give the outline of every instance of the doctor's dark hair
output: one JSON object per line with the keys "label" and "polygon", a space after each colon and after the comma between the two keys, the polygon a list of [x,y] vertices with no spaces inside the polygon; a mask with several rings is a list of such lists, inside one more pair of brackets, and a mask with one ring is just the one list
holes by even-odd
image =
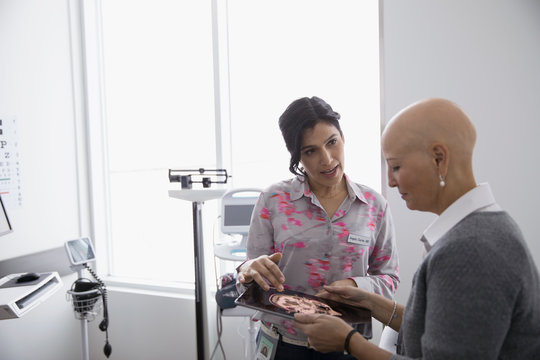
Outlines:
{"label": "doctor's dark hair", "polygon": [[324,121],[332,125],[337,128],[341,136],[343,135],[339,122],[340,114],[334,111],[329,104],[320,98],[314,96],[310,98],[304,97],[293,101],[279,118],[279,126],[287,148],[291,156],[290,161],[289,169],[293,174],[306,176],[305,172],[298,167],[301,156],[301,146],[303,133],[307,129],[314,128],[317,123]]}

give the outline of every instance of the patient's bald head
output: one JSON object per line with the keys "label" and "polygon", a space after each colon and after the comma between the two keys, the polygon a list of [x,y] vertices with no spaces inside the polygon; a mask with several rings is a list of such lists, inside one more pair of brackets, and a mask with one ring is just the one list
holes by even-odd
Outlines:
{"label": "patient's bald head", "polygon": [[408,146],[425,149],[435,142],[439,142],[444,143],[451,148],[452,152],[459,153],[465,156],[472,156],[473,150],[476,140],[476,132],[472,123],[466,114],[454,103],[446,99],[432,98],[417,102],[407,107],[398,113],[387,125],[383,134],[383,141],[391,139],[395,141],[400,139],[403,144]]}
{"label": "patient's bald head", "polygon": [[[471,121],[459,106],[449,100],[437,98],[430,98],[412,104],[401,111],[393,117],[387,125],[382,136],[382,146],[384,155],[390,167],[389,159],[402,159],[407,160],[414,159],[414,164],[417,168],[416,176],[420,178],[416,182],[425,181],[424,188],[427,195],[425,201],[429,200],[437,204],[432,204],[436,211],[426,205],[420,208],[430,211],[438,212],[458,197],[475,186],[472,164],[473,151],[476,140],[476,131]],[[393,176],[389,169],[389,185],[400,187],[401,194],[408,189],[401,189],[398,176]],[[441,186],[431,189],[431,182]],[[405,187],[407,178],[402,181]]]}

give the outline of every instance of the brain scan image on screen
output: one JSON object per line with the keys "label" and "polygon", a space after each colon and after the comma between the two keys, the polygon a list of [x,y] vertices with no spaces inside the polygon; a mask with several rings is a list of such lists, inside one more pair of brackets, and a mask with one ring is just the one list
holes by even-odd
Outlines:
{"label": "brain scan image on screen", "polygon": [[334,310],[328,305],[320,301],[295,295],[275,293],[270,296],[269,300],[272,304],[285,310],[290,313],[320,314],[324,314],[337,316],[341,316],[342,314]]}

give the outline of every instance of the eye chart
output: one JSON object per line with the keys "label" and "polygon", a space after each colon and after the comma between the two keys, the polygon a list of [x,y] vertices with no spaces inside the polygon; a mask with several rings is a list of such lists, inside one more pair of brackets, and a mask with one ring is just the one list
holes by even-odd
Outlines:
{"label": "eye chart", "polygon": [[13,116],[0,116],[0,194],[5,205],[9,206],[22,205],[22,200],[20,182],[20,174],[18,144],[17,127],[16,118]]}

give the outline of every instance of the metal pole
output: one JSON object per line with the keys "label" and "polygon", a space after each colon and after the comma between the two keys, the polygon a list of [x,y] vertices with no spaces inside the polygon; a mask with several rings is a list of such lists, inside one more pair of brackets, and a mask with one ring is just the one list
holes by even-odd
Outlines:
{"label": "metal pole", "polygon": [[88,335],[87,322],[86,318],[82,318],[81,321],[81,330],[82,338],[83,356],[83,360],[89,360],[89,354]]}
{"label": "metal pole", "polygon": [[256,323],[253,321],[251,315],[249,318],[248,332],[246,348],[246,360],[256,359],[255,347],[254,344],[256,343],[256,339],[257,329],[254,324]]}
{"label": "metal pole", "polygon": [[[81,338],[82,342],[83,360],[89,360],[89,355],[88,334],[88,322],[86,316],[84,315],[81,319]],[[77,269],[78,279],[82,279],[83,277],[83,268],[84,267],[80,266]]]}
{"label": "metal pole", "polygon": [[194,241],[195,284],[195,298],[196,332],[198,360],[205,360],[204,351],[204,312],[203,295],[205,290],[204,281],[204,266],[202,246],[202,210],[202,202],[193,202],[193,219]]}

